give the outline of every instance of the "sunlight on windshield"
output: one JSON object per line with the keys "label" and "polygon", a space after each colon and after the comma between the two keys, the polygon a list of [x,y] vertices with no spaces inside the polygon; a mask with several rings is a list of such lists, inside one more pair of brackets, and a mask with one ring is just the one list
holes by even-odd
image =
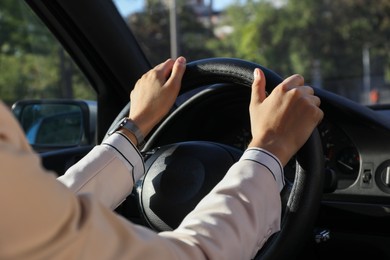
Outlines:
{"label": "sunlight on windshield", "polygon": [[372,2],[365,0],[360,1],[348,0],[298,0],[262,1],[184,0],[113,0],[152,64],[156,64],[169,57],[183,55],[189,60],[213,57],[231,57],[245,59],[265,66],[284,76],[296,73],[304,75],[307,83],[314,87],[323,88],[364,104],[390,103],[390,65],[388,40],[390,36],[390,1],[383,0]]}

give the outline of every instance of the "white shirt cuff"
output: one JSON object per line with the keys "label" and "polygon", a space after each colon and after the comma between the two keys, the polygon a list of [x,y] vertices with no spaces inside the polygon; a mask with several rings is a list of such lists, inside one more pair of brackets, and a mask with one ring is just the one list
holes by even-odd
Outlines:
{"label": "white shirt cuff", "polygon": [[262,165],[268,169],[273,176],[278,186],[280,192],[284,187],[285,183],[283,172],[283,168],[281,163],[278,158],[271,153],[263,149],[259,148],[251,147],[246,150],[240,159],[241,160],[248,160],[256,162]]}
{"label": "white shirt cuff", "polygon": [[132,175],[134,183],[139,180],[145,171],[143,160],[143,158],[139,151],[133,143],[124,135],[119,132],[115,132],[105,140],[103,141],[102,145],[110,146],[113,149],[119,154],[119,158],[132,169]]}

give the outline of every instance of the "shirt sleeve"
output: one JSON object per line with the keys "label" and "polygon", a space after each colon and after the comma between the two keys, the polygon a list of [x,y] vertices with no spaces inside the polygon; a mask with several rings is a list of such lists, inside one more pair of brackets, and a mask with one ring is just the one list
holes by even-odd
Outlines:
{"label": "shirt sleeve", "polygon": [[[183,221],[177,229],[171,232],[163,232],[158,235],[145,229],[131,228],[135,233],[125,234],[135,240],[140,236],[152,240],[156,251],[149,249],[150,243],[132,243],[135,251],[149,254],[150,256],[159,257],[165,256],[170,259],[201,259],[205,257],[209,259],[248,259],[254,256],[272,234],[280,230],[281,206],[279,192],[284,186],[283,169],[279,160],[272,154],[262,148],[251,148],[246,150],[238,162],[234,164],[223,179],[199,204]],[[108,203],[106,199],[116,193],[118,198],[125,198],[131,190],[130,188],[143,173],[144,169],[141,157],[133,145],[123,135],[115,134],[92,152],[88,161],[80,162],[87,167],[96,163],[100,165],[109,158],[110,163],[105,163],[105,169],[93,173],[97,168],[80,168],[80,164],[75,166],[67,172],[65,176],[74,176],[70,188],[80,194],[87,193],[92,194],[105,204],[116,205],[122,199],[110,199],[116,203]],[[119,167],[113,160],[126,167]],[[77,178],[80,174],[88,177]],[[165,249],[156,250],[163,245]],[[110,154],[107,158],[101,154]]]}
{"label": "shirt sleeve", "polygon": [[[282,172],[272,168],[272,160],[266,156],[254,154],[255,160],[245,152],[241,160],[234,164],[220,182],[183,221],[175,231],[157,233],[147,228],[133,224],[112,212],[107,206],[111,207],[116,204],[130,191],[135,179],[143,174],[142,158],[132,146],[125,147],[126,139],[118,134],[113,135],[101,145],[96,147],[88,156],[67,173],[69,180],[65,180],[71,190],[60,183],[51,172],[46,171],[42,166],[39,157],[30,148],[20,128],[9,112],[0,103],[0,117],[2,121],[0,128],[0,203],[2,210],[0,225],[0,259],[199,259],[250,259],[270,236],[280,228],[281,206],[278,186],[274,176]],[[102,196],[96,192],[109,193]]]}
{"label": "shirt sleeve", "polygon": [[134,184],[144,173],[144,164],[141,154],[127,137],[119,133],[114,133],[101,144],[97,146],[89,153],[77,163],[68,169],[66,173],[58,178],[58,179],[75,193],[80,194],[87,193],[92,194],[102,203],[106,206],[112,209],[116,208],[131,192]]}
{"label": "shirt sleeve", "polygon": [[285,184],[282,165],[279,159],[271,153],[261,148],[252,147],[247,149],[243,155],[240,160],[247,160],[255,162],[260,164],[267,168],[269,172],[274,178],[278,186],[280,192],[282,190]]}
{"label": "shirt sleeve", "polygon": [[283,186],[283,169],[278,159],[273,155],[265,150],[256,148],[251,148],[244,152],[239,161],[233,165],[222,180],[198,205],[183,221],[181,225],[173,232],[164,232],[159,235],[173,239],[180,239],[191,245],[196,245],[204,252],[208,259],[252,259],[272,234],[280,230],[281,212],[281,204],[279,192]]}

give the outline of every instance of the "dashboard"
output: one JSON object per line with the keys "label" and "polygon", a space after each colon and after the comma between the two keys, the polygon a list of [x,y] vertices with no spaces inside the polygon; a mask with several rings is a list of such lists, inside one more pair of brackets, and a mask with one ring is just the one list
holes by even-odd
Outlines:
{"label": "dashboard", "polygon": [[[320,89],[315,89],[316,93],[321,99],[321,108],[324,112],[324,118],[317,128],[321,139],[324,161],[324,167],[325,181],[318,215],[315,225],[316,230],[331,234],[331,239],[325,243],[307,245],[312,250],[320,250],[320,254],[329,255],[333,258],[338,256],[341,251],[353,256],[362,256],[358,249],[363,248],[370,256],[384,254],[390,257],[390,251],[388,247],[390,240],[387,227],[390,219],[390,106],[367,107]],[[239,151],[244,152],[251,139],[249,112],[250,88],[226,84],[219,84],[205,87],[179,97],[173,112],[159,125],[146,144],[153,143],[153,147],[146,147],[146,151],[156,147],[178,142],[195,141],[207,141],[221,143],[234,147]],[[284,168],[285,179],[290,182],[294,181],[296,169],[296,161],[294,157]]]}
{"label": "dashboard", "polygon": [[[331,237],[328,241],[318,244],[314,242],[307,243],[308,251],[317,250],[322,254],[335,258],[342,252],[349,256],[361,257],[360,248],[369,256],[382,255],[390,256],[390,250],[388,246],[390,239],[387,227],[390,219],[390,106],[366,107],[322,89],[315,89],[316,94],[321,100],[321,108],[324,112],[324,118],[317,128],[320,136],[323,154],[325,183],[323,191],[308,185],[321,199],[312,236],[316,236],[323,231]],[[251,139],[251,132],[249,114],[250,88],[233,84],[215,84],[194,89],[180,96],[171,112],[147,139],[144,149],[146,156],[159,150],[154,148],[175,143],[191,141],[207,141],[225,144],[235,148],[243,153]],[[284,168],[285,177],[289,182],[294,181],[296,170],[296,161],[294,157]],[[289,184],[281,193],[282,209],[289,209],[288,199],[283,192],[289,189]],[[303,208],[311,210],[304,201]]]}
{"label": "dashboard", "polygon": [[334,123],[325,117],[323,121],[319,124],[318,129],[321,138],[323,149],[326,172],[326,174],[330,174],[332,179],[330,185],[335,186],[334,188],[338,190],[345,189],[351,186],[357,180],[360,169],[361,160],[359,152],[356,146],[342,128],[338,124]]}
{"label": "dashboard", "polygon": [[[374,109],[361,106],[332,94],[319,90],[319,96],[324,95],[321,106],[325,113],[324,119],[318,126],[323,148],[325,167],[325,197],[331,200],[345,195],[360,202],[374,198],[383,198],[387,202],[390,197],[390,108],[382,107]],[[164,121],[161,131],[157,130],[151,138],[158,140],[155,145],[162,145],[177,142],[200,140],[226,144],[244,151],[251,139],[248,105],[251,91],[247,88],[226,84],[219,84],[200,89],[178,99],[177,106],[181,109],[177,109]],[[287,179],[293,180],[295,171],[294,164],[289,163],[285,168],[285,174]]]}

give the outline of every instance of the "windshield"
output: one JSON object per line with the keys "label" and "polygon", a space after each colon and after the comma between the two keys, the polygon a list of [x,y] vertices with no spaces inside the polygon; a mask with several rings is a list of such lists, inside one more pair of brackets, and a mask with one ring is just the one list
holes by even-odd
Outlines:
{"label": "windshield", "polygon": [[276,1],[266,0],[229,1],[221,0],[152,0],[146,1],[114,0],[117,7],[138,40],[149,60],[154,65],[170,57],[183,55],[189,60],[213,57],[231,57],[245,59],[265,66],[284,76],[294,73],[301,73],[311,86],[328,90],[363,104],[390,103],[390,61],[389,57],[390,17],[390,1],[386,0],[371,1],[367,0],[283,0]]}

